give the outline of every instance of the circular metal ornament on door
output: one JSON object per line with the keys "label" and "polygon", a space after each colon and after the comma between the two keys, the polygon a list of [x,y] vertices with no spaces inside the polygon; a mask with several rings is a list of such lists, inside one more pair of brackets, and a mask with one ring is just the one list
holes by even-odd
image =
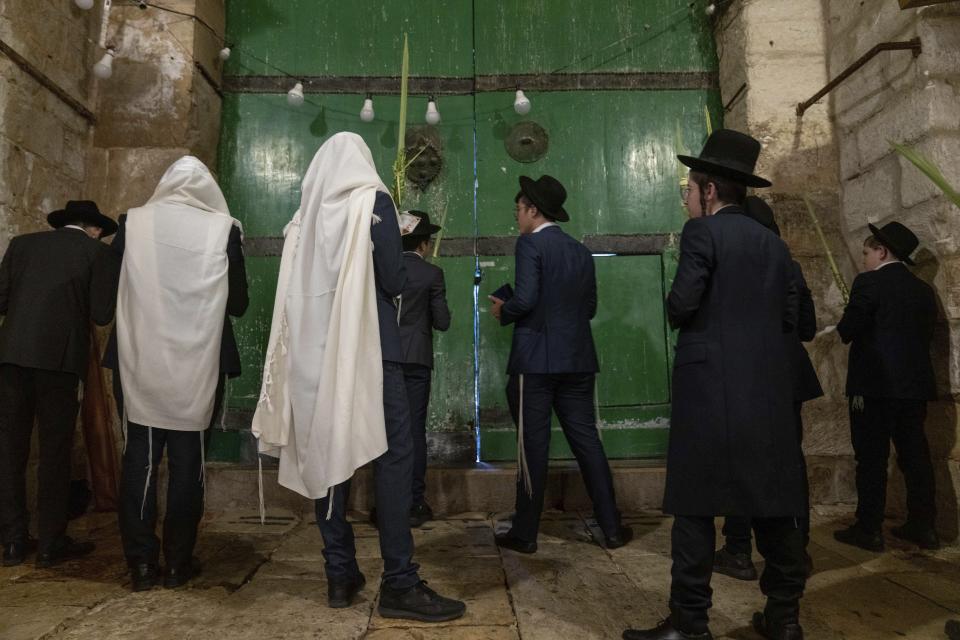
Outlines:
{"label": "circular metal ornament on door", "polygon": [[521,163],[529,163],[537,161],[546,154],[549,144],[549,137],[545,129],[535,122],[529,121],[523,121],[514,125],[510,130],[504,142],[505,149],[510,157]]}
{"label": "circular metal ornament on door", "polygon": [[408,128],[405,137],[405,143],[407,159],[410,164],[406,171],[406,177],[422,191],[438,176],[443,164],[441,138],[435,127],[423,126]]}

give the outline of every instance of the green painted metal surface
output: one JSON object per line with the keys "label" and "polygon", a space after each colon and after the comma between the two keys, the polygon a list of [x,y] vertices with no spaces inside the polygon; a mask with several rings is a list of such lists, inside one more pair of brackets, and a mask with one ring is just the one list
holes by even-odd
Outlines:
{"label": "green painted metal surface", "polygon": [[[392,178],[392,166],[396,153],[399,98],[391,96],[376,97],[377,120],[366,124],[358,118],[364,95],[308,95],[308,102],[299,108],[289,107],[284,95],[254,94],[226,94],[223,110],[223,131],[219,159],[221,183],[233,215],[243,222],[246,236],[279,236],[299,206],[302,177],[320,145],[333,134],[342,131],[351,131],[361,135],[370,148],[381,177],[388,186]],[[443,120],[438,127],[442,138],[444,164],[438,177],[423,193],[411,184],[402,207],[426,210],[445,227],[445,235],[470,235],[474,232],[473,211],[473,99],[469,96],[449,96],[440,101]],[[422,125],[427,100],[411,96],[408,105],[410,115],[408,126]]]}
{"label": "green painted metal surface", "polygon": [[294,76],[393,76],[399,75],[399,63],[404,33],[409,33],[411,74],[427,76],[473,76],[473,25],[471,0],[355,0],[345,3],[326,0],[234,0],[227,2],[227,41],[239,45],[226,66],[226,73],[233,75],[278,75],[277,67]]}
{"label": "green painted metal surface", "polygon": [[[478,219],[480,235],[516,234],[513,211],[518,175],[552,175],[563,182],[569,195],[565,207],[572,219],[563,228],[578,238],[588,234],[635,233],[662,233],[679,230],[685,218],[679,206],[679,164],[676,159],[678,146],[699,148],[706,137],[705,107],[709,107],[718,122],[719,98],[717,92],[689,91],[641,91],[633,92],[571,92],[530,94],[534,107],[527,117],[518,116],[512,109],[513,94],[490,93],[477,95],[478,195]],[[534,163],[520,163],[509,157],[503,142],[511,127],[525,118],[539,123],[550,135],[548,154]]]}
{"label": "green painted metal surface", "polygon": [[[411,75],[469,78],[490,74],[664,72],[716,71],[717,62],[703,7],[678,0],[654,0],[589,3],[572,0],[507,0],[485,3],[450,0],[431,2],[361,0],[345,6],[311,0],[277,0],[267,3],[228,0],[228,40],[238,45],[225,73],[237,75],[282,75],[275,67],[298,76],[397,76],[404,32],[410,33]],[[516,236],[513,208],[518,175],[552,174],[567,185],[570,220],[564,229],[578,239],[591,234],[677,234],[686,219],[678,195],[681,170],[674,155],[698,150],[706,135],[706,107],[716,127],[722,123],[719,92],[704,90],[610,91],[528,91],[534,109],[523,118],[512,111],[514,85],[500,91],[439,98],[444,166],[439,178],[421,194],[409,183],[405,208],[423,208],[444,225],[444,237]],[[363,98],[362,78],[355,94],[310,94],[300,109],[289,107],[283,94],[226,94],[218,171],[233,214],[243,222],[246,237],[279,236],[298,205],[301,178],[318,146],[336,131],[355,131],[366,140],[386,183],[396,151],[398,97],[375,96],[376,121],[364,124],[358,117]],[[662,300],[676,269],[676,237],[660,255],[596,257],[600,303],[594,329],[602,370],[598,380],[600,413],[606,449],[611,458],[663,456],[669,417],[669,374],[675,337],[667,328]],[[479,394],[483,459],[511,459],[515,453],[515,433],[506,408],[504,372],[512,333],[490,319],[486,295],[513,277],[513,256],[436,258],[445,271],[453,322],[450,332],[435,337],[436,360],[428,430],[470,434],[475,427],[474,396]],[[247,256],[253,302],[245,318],[235,323],[245,373],[228,384],[228,408],[250,412],[256,405],[280,258]],[[546,129],[551,140],[547,154],[536,162],[520,163],[508,156],[503,142],[513,124],[531,119]],[[211,446],[218,459],[241,459],[247,437],[218,431]],[[474,268],[478,259],[484,274],[479,289],[478,370],[474,370]],[[408,126],[422,125],[427,96],[410,96]],[[570,457],[564,437],[553,437],[551,456]]]}
{"label": "green painted metal surface", "polygon": [[594,72],[714,70],[717,64],[715,50],[703,4],[674,0],[624,0],[612,2],[587,2],[583,0],[498,0],[476,3],[475,27],[477,47],[477,74],[544,73],[559,71],[566,73]]}

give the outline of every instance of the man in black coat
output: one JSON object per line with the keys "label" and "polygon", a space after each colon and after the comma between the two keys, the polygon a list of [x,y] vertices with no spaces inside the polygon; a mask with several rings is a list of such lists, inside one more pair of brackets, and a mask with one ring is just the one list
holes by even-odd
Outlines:
{"label": "man in black coat", "polygon": [[433,330],[446,331],[450,325],[450,314],[445,293],[444,273],[439,267],[426,261],[424,257],[430,248],[430,237],[442,228],[431,223],[427,213],[419,211],[408,212],[421,218],[415,228],[402,238],[407,278],[402,291],[399,324],[404,376],[411,417],[411,429],[414,445],[413,487],[410,525],[417,528],[433,517],[432,510],[425,500],[425,478],[427,463],[426,422],[430,394],[433,363]]}
{"label": "man in black coat", "polygon": [[6,317],[0,329],[0,533],[2,537],[4,566],[22,564],[29,547],[25,478],[34,419],[38,427],[40,449],[38,501],[39,531],[37,566],[48,567],[60,561],[91,553],[94,544],[75,542],[65,535],[70,485],[70,458],[78,409],[78,385],[87,372],[91,308],[100,302],[90,282],[103,247],[97,238],[115,233],[117,225],[89,201],[70,201],[64,209],[50,213],[47,220],[54,230],[13,237],[0,265],[0,313]]}
{"label": "man in black coat", "polygon": [[508,300],[490,295],[492,313],[502,325],[515,324],[508,366],[508,401],[518,432],[519,472],[516,501],[516,513],[510,531],[495,538],[498,545],[524,553],[535,553],[548,467],[551,413],[555,411],[572,451],[576,457],[608,548],[624,546],[632,537],[632,529],[622,526],[615,498],[612,476],[599,434],[594,399],[596,373],[599,369],[590,324],[598,306],[593,258],[588,249],[562,231],[556,223],[570,220],[562,205],[567,193],[559,181],[546,175],[535,181],[523,175],[519,179],[521,191],[516,196],[516,219],[521,234],[516,243],[516,291]]}
{"label": "man in black coat", "polygon": [[895,536],[915,543],[925,549],[937,549],[940,545],[935,528],[935,484],[929,449],[924,430],[927,401],[936,398],[936,388],[929,352],[937,311],[935,296],[931,287],[910,272],[906,265],[913,265],[910,255],[920,243],[915,235],[901,223],[892,222],[880,228],[868,224],[872,236],[865,241],[863,250],[865,271],[854,280],[849,301],[837,330],[843,342],[850,344],[846,392],[849,398],[852,442],[857,463],[856,480],[858,495],[857,522],[849,528],[834,533],[836,540],[874,551],[882,551],[884,547],[881,531],[885,505],[889,448],[891,438],[897,451],[897,461],[906,481],[908,516],[905,525],[891,529]]}
{"label": "man in black coat", "polygon": [[712,592],[710,584],[715,552],[715,515],[751,517],[759,549],[767,563],[759,585],[767,598],[765,612],[754,614],[754,627],[767,638],[780,640],[803,638],[797,615],[805,581],[803,537],[796,520],[806,513],[805,471],[795,426],[791,366],[785,336],[796,324],[796,295],[791,283],[791,260],[785,243],[743,212],[746,186],[763,187],[771,183],[753,174],[761,144],[739,131],[719,130],[710,135],[699,157],[678,156],[691,169],[685,202],[692,216],[683,228],[678,269],[667,302],[669,322],[679,330],[672,381],[672,413],[663,511],[673,514],[671,616],[652,629],[624,631],[626,640],[667,640],[712,637],[707,624]]}
{"label": "man in black coat", "polygon": [[[792,282],[797,290],[798,308],[797,326],[794,331],[785,335],[794,370],[794,408],[798,438],[802,442],[803,431],[802,418],[802,403],[823,396],[823,391],[812,363],[803,343],[813,340],[816,334],[816,318],[815,307],[811,292],[804,278],[801,266],[796,260],[792,260]],[[732,516],[725,519],[723,530],[726,545],[715,554],[714,571],[742,580],[756,580],[758,575],[752,560],[751,523],[749,518]],[[780,237],[780,231],[769,205],[757,196],[747,196],[744,209],[746,214]],[[809,514],[799,521],[804,535],[804,547],[809,541]],[[807,553],[806,558],[808,573],[812,570],[812,561]]]}

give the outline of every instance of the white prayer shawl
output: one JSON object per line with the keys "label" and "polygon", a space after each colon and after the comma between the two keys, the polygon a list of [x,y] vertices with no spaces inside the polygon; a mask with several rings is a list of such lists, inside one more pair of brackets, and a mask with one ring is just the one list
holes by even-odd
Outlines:
{"label": "white prayer shawl", "polygon": [[119,361],[126,419],[141,425],[179,431],[203,431],[210,425],[219,373],[219,357],[228,291],[228,260],[226,250],[231,226],[239,223],[231,217],[221,191],[204,163],[187,155],[169,167],[146,205],[128,211],[124,252],[119,283],[116,319]]}
{"label": "white prayer shawl", "polygon": [[313,500],[324,496],[334,486],[350,478],[357,469],[387,451],[383,404],[383,376],[372,252],[371,225],[380,220],[372,214],[377,191],[388,192],[376,172],[370,151],[359,135],[340,132],[321,145],[303,179],[300,207],[284,232],[285,238],[261,393],[251,427],[260,452],[279,458],[279,484]]}

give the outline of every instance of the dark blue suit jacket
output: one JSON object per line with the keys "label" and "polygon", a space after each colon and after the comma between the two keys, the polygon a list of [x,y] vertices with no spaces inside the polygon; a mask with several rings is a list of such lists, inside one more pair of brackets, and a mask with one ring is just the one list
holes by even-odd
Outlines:
{"label": "dark blue suit jacket", "polygon": [[377,191],[373,213],[382,220],[372,225],[371,234],[374,247],[373,256],[382,356],[382,360],[400,363],[404,361],[401,346],[397,307],[394,301],[402,292],[406,279],[406,269],[404,264],[401,239],[396,210],[388,194]]}
{"label": "dark blue suit jacket", "polygon": [[586,247],[563,232],[559,226],[550,226],[536,233],[522,235],[517,241],[515,250],[516,264],[516,280],[514,296],[502,306],[501,325],[515,323],[512,345],[507,370],[508,374],[530,373],[543,374],[576,373],[596,373],[599,369],[590,323],[596,312],[597,302],[595,271],[592,255]]}

